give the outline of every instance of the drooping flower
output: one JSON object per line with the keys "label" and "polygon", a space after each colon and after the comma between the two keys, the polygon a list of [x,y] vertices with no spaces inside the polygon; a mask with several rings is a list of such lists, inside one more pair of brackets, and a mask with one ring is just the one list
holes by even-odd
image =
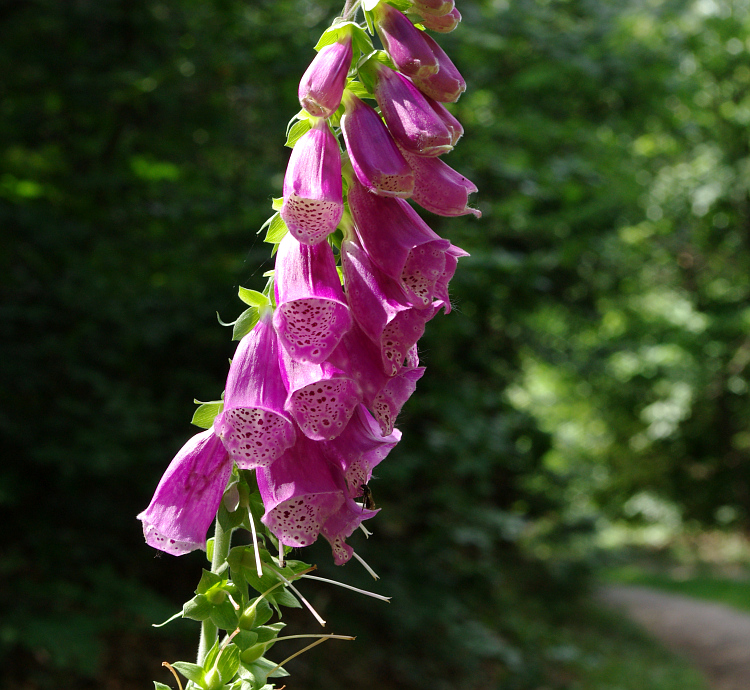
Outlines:
{"label": "drooping flower", "polygon": [[439,159],[416,156],[405,150],[401,151],[415,174],[415,185],[412,197],[414,201],[427,210],[442,216],[457,216],[472,214],[478,218],[482,215],[480,210],[468,206],[468,195],[477,191],[477,187],[468,179]]}
{"label": "drooping flower", "polygon": [[279,242],[276,258],[274,284],[277,306],[273,320],[280,342],[290,357],[301,362],[318,364],[325,360],[351,325],[352,318],[344,297],[331,246],[325,241],[313,245],[301,244],[289,233]]}
{"label": "drooping flower", "polygon": [[342,433],[355,409],[362,399],[361,386],[345,371],[340,369],[330,362],[316,364],[297,362],[281,351],[281,363],[288,382],[288,396],[285,407],[297,423],[301,431],[309,438],[317,441],[332,440]]}
{"label": "drooping flower", "polygon": [[326,458],[339,465],[343,471],[350,496],[356,498],[361,492],[362,486],[371,480],[373,468],[383,460],[401,439],[401,432],[397,430],[386,436],[381,435],[378,423],[363,405],[359,405],[343,433],[335,440],[324,443]]}
{"label": "drooping flower", "polygon": [[424,16],[434,16],[438,17],[446,15],[456,8],[454,0],[412,0],[412,9],[420,14]]}
{"label": "drooping flower", "polygon": [[439,68],[438,61],[430,46],[424,40],[423,32],[419,31],[405,15],[386,2],[380,2],[374,10],[375,20],[375,26],[385,49],[393,62],[401,72],[409,76],[420,75],[424,77],[437,73]]}
{"label": "drooping flower", "polygon": [[353,54],[351,34],[344,34],[339,36],[338,41],[322,47],[305,72],[300,82],[298,90],[299,101],[302,107],[313,116],[327,118],[331,116],[339,107],[348,71],[351,65]]}
{"label": "drooping flower", "polygon": [[432,303],[437,309],[444,308],[444,313],[447,314],[451,312],[451,304],[448,291],[448,285],[454,274],[457,267],[457,262],[458,258],[469,256],[469,253],[458,247],[452,244],[445,254],[445,265],[443,273],[436,283],[435,292],[436,301]]}
{"label": "drooping flower", "polygon": [[343,99],[345,112],[341,119],[341,127],[351,163],[358,180],[371,192],[380,196],[409,197],[413,191],[414,179],[412,172],[376,111],[349,91],[345,91]]}
{"label": "drooping flower", "polygon": [[382,271],[400,284],[410,302],[415,306],[430,307],[435,296],[435,285],[445,269],[445,253],[452,244],[434,233],[407,202],[401,199],[384,198],[369,194],[365,188],[352,179],[348,192],[348,201],[360,243],[371,259]]}
{"label": "drooping flower", "polygon": [[335,564],[342,565],[349,561],[354,551],[345,541],[364,520],[372,518],[378,513],[380,509],[372,510],[368,509],[356,503],[351,497],[347,497],[339,509],[328,517],[322,526],[321,533],[331,546]]}
{"label": "drooping flower", "polygon": [[456,29],[456,28],[461,21],[462,17],[458,9],[454,7],[454,9],[446,14],[438,16],[431,15],[426,13],[422,14],[420,21],[427,29],[441,33],[449,33]]}
{"label": "drooping flower", "polygon": [[289,230],[300,243],[313,244],[320,242],[336,229],[343,212],[341,169],[341,159],[337,141],[325,119],[314,119],[312,128],[297,141],[292,151],[285,175],[283,187],[284,200],[280,213]]}
{"label": "drooping flower", "polygon": [[374,344],[355,322],[352,327],[343,338],[329,360],[342,370],[346,371],[359,383],[363,393],[363,402],[381,427],[381,436],[389,436],[393,431],[393,426],[400,411],[415,389],[416,383],[424,372],[424,367],[418,367],[415,349],[411,348],[405,359],[405,365],[396,376],[389,376],[383,371],[382,360],[378,347]]}
{"label": "drooping flower", "polygon": [[324,457],[324,445],[311,440],[300,434],[296,443],[270,466],[256,470],[257,483],[266,511],[262,521],[284,545],[295,547],[310,546],[316,539],[325,521],[344,504],[346,492],[346,485],[342,470]]}
{"label": "drooping flower", "polygon": [[396,142],[407,151],[423,156],[436,156],[449,152],[453,147],[453,135],[441,118],[430,105],[417,87],[406,77],[374,59],[367,63],[375,78],[373,91],[388,129]]}
{"label": "drooping flower", "polygon": [[463,127],[458,119],[441,103],[425,95],[426,100],[447,127],[451,134],[451,142],[454,147],[464,133]]}
{"label": "drooping flower", "polygon": [[279,366],[279,350],[276,333],[272,324],[272,315],[270,310],[263,310],[254,329],[240,341],[231,364],[225,388],[224,408],[214,421],[214,428],[232,458],[241,469],[253,469],[257,467],[270,465],[285,450],[294,444],[296,434],[292,420],[284,409],[287,393]]}
{"label": "drooping flower", "polygon": [[142,521],[145,540],[150,546],[174,555],[181,555],[196,549],[205,549],[207,532],[214,519],[231,472],[232,463],[221,441],[215,434],[213,429],[209,429],[192,437],[179,451],[166,470],[159,483],[148,508],[136,517]]}
{"label": "drooping flower", "polygon": [[431,309],[416,308],[407,301],[403,292],[397,283],[383,273],[374,265],[353,236],[344,240],[341,248],[342,264],[347,290],[347,298],[353,314],[362,329],[379,349],[385,373],[392,377],[398,373],[409,350],[424,333],[426,321],[432,316]]}
{"label": "drooping flower", "polygon": [[440,102],[455,102],[466,89],[465,81],[449,57],[431,37],[425,34],[424,39],[428,44],[437,58],[440,68],[437,74],[429,75],[425,77],[417,76],[412,79],[422,93]]}

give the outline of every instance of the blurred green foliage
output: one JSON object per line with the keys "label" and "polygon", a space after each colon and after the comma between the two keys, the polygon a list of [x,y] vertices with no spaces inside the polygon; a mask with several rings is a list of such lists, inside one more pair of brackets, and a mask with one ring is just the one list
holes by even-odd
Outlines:
{"label": "blurred green foliage", "polygon": [[[308,687],[503,688],[567,687],[548,648],[587,580],[579,543],[602,513],[616,518],[633,495],[647,490],[674,502],[684,518],[747,526],[750,483],[747,366],[750,362],[749,179],[750,69],[747,65],[750,8],[747,0],[465,0],[459,30],[438,38],[467,78],[468,90],[454,109],[467,133],[448,161],[478,184],[483,220],[429,218],[436,230],[469,251],[452,284],[455,313],[432,321],[421,347],[428,371],[399,421],[405,437],[371,484],[382,510],[369,543],[356,546],[384,579],[379,589],[395,598],[388,607],[321,589],[316,596],[336,630],[359,635],[344,651],[330,643],[289,669]],[[296,86],[319,35],[340,8],[334,0],[8,0],[0,6],[2,89],[0,96],[0,320],[3,328],[0,502],[5,538],[0,554],[0,646],[6,687],[94,688],[115,677],[122,687],[141,687],[158,673],[158,661],[192,655],[188,624],[149,638],[148,626],[176,611],[196,583],[202,556],[153,558],[135,520],[173,454],[190,434],[192,399],[217,399],[234,345],[214,314],[231,321],[241,312],[236,286],[260,289],[271,260],[256,234],[280,191],[288,150],[282,146],[285,124],[297,110]],[[324,547],[310,550],[326,574],[369,587],[354,564],[334,571]]]}

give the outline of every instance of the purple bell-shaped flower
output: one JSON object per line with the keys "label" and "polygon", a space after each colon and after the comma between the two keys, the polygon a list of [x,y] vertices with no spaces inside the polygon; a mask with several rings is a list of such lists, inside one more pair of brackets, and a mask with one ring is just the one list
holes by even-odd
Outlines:
{"label": "purple bell-shaped flower", "polygon": [[207,532],[214,519],[231,473],[232,463],[224,447],[212,428],[192,437],[175,456],[162,477],[147,509],[136,517],[142,521],[144,536],[150,546],[174,555],[181,555],[196,549],[205,549]]}
{"label": "purple bell-shaped flower", "polygon": [[423,32],[417,29],[405,15],[386,2],[380,2],[374,10],[375,18],[375,26],[385,49],[393,62],[401,72],[409,76],[429,76],[437,73],[439,68],[437,57],[424,39]]}
{"label": "purple bell-shaped flower", "polygon": [[347,298],[353,314],[362,329],[379,348],[385,373],[390,376],[396,375],[401,368],[408,351],[424,333],[426,320],[431,316],[430,309],[416,308],[407,301],[403,292],[397,283],[380,271],[371,261],[353,237],[344,240],[341,248],[342,264],[347,290]]}
{"label": "purple bell-shaped flower", "polygon": [[339,107],[346,81],[347,74],[351,65],[353,54],[351,33],[339,37],[338,41],[322,47],[305,72],[300,82],[298,91],[299,101],[302,107],[313,116],[327,118],[331,116]]}
{"label": "purple bell-shaped flower", "polygon": [[407,198],[411,195],[414,183],[413,173],[403,157],[377,112],[349,91],[345,91],[343,99],[345,112],[341,119],[341,127],[350,161],[358,180],[371,192],[378,195]]}
{"label": "purple bell-shaped flower", "polygon": [[417,76],[412,79],[422,93],[440,102],[455,102],[466,89],[466,85],[462,76],[448,56],[430,36],[425,35],[424,39],[429,44],[438,60],[440,68],[437,74],[425,76]]}
{"label": "purple bell-shaped flower", "polygon": [[303,433],[309,438],[317,441],[332,440],[342,433],[355,409],[362,400],[361,386],[345,371],[340,369],[330,362],[316,364],[297,362],[282,351],[281,361],[288,383],[288,397],[284,407],[292,416]]}
{"label": "purple bell-shaped flower", "polygon": [[457,216],[472,214],[478,218],[482,215],[480,210],[468,207],[468,195],[477,191],[477,187],[470,181],[438,158],[432,158],[420,157],[402,149],[404,156],[415,174],[415,186],[412,196],[413,200],[427,210],[442,216]]}
{"label": "purple bell-shaped flower", "polygon": [[214,428],[232,458],[241,469],[250,469],[271,464],[282,453],[294,443],[296,434],[292,420],[284,409],[287,393],[279,365],[279,350],[276,333],[272,324],[272,314],[269,308],[263,311],[255,328],[240,341],[231,364],[225,388],[224,408],[214,421]]}
{"label": "purple bell-shaped flower", "polygon": [[290,232],[298,241],[307,244],[318,244],[336,229],[343,212],[341,169],[341,158],[337,140],[324,119],[316,119],[311,129],[296,142],[287,167],[283,187],[284,200],[280,213]]}
{"label": "purple bell-shaped flower", "polygon": [[436,156],[449,152],[453,147],[453,134],[416,86],[406,77],[375,60],[371,60],[369,64],[375,76],[374,94],[386,124],[394,140],[405,149],[420,156]]}
{"label": "purple bell-shaped flower", "polygon": [[326,520],[342,506],[346,497],[346,485],[342,470],[324,457],[324,445],[299,434],[296,444],[288,450],[271,466],[260,468],[256,471],[257,484],[266,511],[262,521],[284,545],[294,547],[309,546],[316,540]]}
{"label": "purple bell-shaped flower", "polygon": [[445,252],[452,244],[434,233],[405,200],[378,197],[369,193],[366,189],[352,180],[349,186],[348,199],[360,244],[375,264],[387,275],[399,283],[408,299],[414,306],[426,308],[430,307],[435,296],[435,285],[445,269]]}
{"label": "purple bell-shaped flower", "polygon": [[331,246],[325,241],[313,245],[301,244],[289,233],[279,242],[276,258],[274,284],[277,307],[273,320],[280,342],[290,357],[301,362],[319,364],[326,359],[335,348],[339,340],[351,325],[352,318],[343,293]]}

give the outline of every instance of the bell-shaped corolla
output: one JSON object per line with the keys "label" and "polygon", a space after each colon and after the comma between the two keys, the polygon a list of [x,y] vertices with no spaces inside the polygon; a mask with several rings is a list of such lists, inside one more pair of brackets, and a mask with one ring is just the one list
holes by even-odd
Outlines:
{"label": "bell-shaped corolla", "polygon": [[175,456],[162,477],[147,509],[136,517],[142,521],[144,536],[149,546],[174,555],[181,555],[196,549],[205,549],[207,533],[217,513],[221,499],[231,473],[232,462],[220,440],[212,428],[192,437]]}
{"label": "bell-shaped corolla", "polygon": [[448,56],[430,36],[425,35],[424,39],[429,44],[437,58],[440,68],[437,74],[429,75],[425,77],[417,76],[412,79],[422,93],[440,102],[455,102],[466,89],[465,81],[460,73]]}
{"label": "bell-shaped corolla", "polygon": [[355,409],[362,400],[361,386],[346,372],[340,369],[330,362],[315,364],[294,361],[282,350],[281,362],[288,384],[288,396],[284,408],[290,413],[303,433],[309,438],[317,441],[332,440],[342,433]]}
{"label": "bell-shaped corolla", "polygon": [[449,152],[453,147],[453,135],[441,118],[431,106],[417,87],[409,79],[372,58],[369,63],[375,78],[373,91],[386,124],[394,140],[404,149],[421,156],[436,156]]}
{"label": "bell-shaped corolla", "polygon": [[258,322],[252,331],[242,338],[233,357],[225,387],[224,408],[214,421],[214,428],[232,458],[240,469],[251,469],[269,465],[294,443],[296,434],[293,422],[284,408],[287,392],[279,365],[279,349],[276,333],[272,324],[272,313],[269,309],[262,311]]}
{"label": "bell-shaped corolla", "polygon": [[331,546],[335,564],[342,565],[349,561],[354,551],[345,541],[362,522],[375,516],[380,509],[370,510],[356,503],[353,498],[347,497],[339,509],[328,517],[322,526],[321,533]]}
{"label": "bell-shaped corolla", "polygon": [[451,134],[451,142],[454,147],[464,133],[463,127],[458,119],[441,103],[425,95],[426,100],[447,127]]}
{"label": "bell-shaped corolla", "polygon": [[424,16],[434,16],[438,17],[446,15],[456,8],[454,0],[412,0],[412,6],[410,9]]}
{"label": "bell-shaped corolla", "polygon": [[377,112],[349,91],[345,91],[343,101],[346,108],[340,123],[352,167],[360,183],[371,192],[380,196],[408,198],[412,193],[414,182],[413,173],[398,149],[389,132]]}
{"label": "bell-shaped corolla", "polygon": [[341,369],[348,372],[351,377],[359,383],[363,393],[363,402],[370,411],[380,427],[382,436],[389,436],[393,431],[396,418],[404,405],[414,391],[418,380],[424,374],[424,368],[416,366],[416,351],[412,347],[405,358],[405,364],[394,377],[384,374],[381,355],[378,348],[355,322],[352,327],[343,338],[329,360]]}
{"label": "bell-shaped corolla", "polygon": [[458,258],[469,256],[468,252],[452,244],[445,253],[445,269],[436,283],[433,306],[437,312],[442,308],[447,315],[451,310],[451,306],[448,289],[449,283],[455,273]]}
{"label": "bell-shaped corolla", "polygon": [[458,25],[461,21],[462,17],[458,9],[454,7],[452,11],[440,16],[431,15],[427,13],[423,13],[420,21],[426,28],[439,33],[449,33],[456,29]]}
{"label": "bell-shaped corolla", "polygon": [[341,247],[342,265],[350,308],[360,327],[380,350],[384,372],[392,377],[402,368],[407,353],[424,333],[426,321],[431,317],[430,309],[416,308],[409,303],[399,285],[375,266],[354,237],[344,239]]}
{"label": "bell-shaped corolla", "polygon": [[374,10],[376,29],[386,51],[393,62],[401,72],[409,76],[418,76],[426,77],[437,73],[439,69],[438,59],[432,50],[430,45],[425,41],[423,33],[413,25],[409,18],[386,2],[380,2]]}
{"label": "bell-shaped corolla", "polygon": [[415,175],[415,185],[412,197],[414,201],[427,210],[442,216],[457,216],[472,214],[478,218],[482,215],[480,210],[468,206],[468,195],[477,191],[477,187],[470,180],[459,173],[438,158],[427,158],[414,155],[403,149],[403,155],[409,163]]}
{"label": "bell-shaped corolla", "polygon": [[266,512],[261,520],[284,545],[294,547],[307,547],[315,541],[327,519],[339,510],[346,500],[346,485],[342,469],[325,458],[323,444],[311,440],[300,433],[294,446],[288,450],[270,466],[256,470],[257,483]]}
{"label": "bell-shaped corolla", "polygon": [[274,285],[277,307],[273,319],[279,340],[289,356],[297,361],[318,364],[324,361],[335,348],[339,340],[351,325],[352,319],[349,308],[346,303],[331,246],[326,240],[312,246],[301,243],[288,233],[278,245],[275,264]]}
{"label": "bell-shaped corolla", "polygon": [[452,244],[434,233],[405,200],[379,197],[371,194],[363,187],[352,180],[348,192],[349,205],[359,242],[374,264],[400,285],[410,303],[415,307],[429,308],[435,298],[435,286],[445,269],[445,253]]}
{"label": "bell-shaped corolla", "polygon": [[292,151],[285,174],[283,189],[284,200],[280,213],[290,232],[298,241],[307,244],[317,244],[335,230],[343,214],[341,158],[337,141],[325,119],[314,119],[311,128],[296,143]]}
{"label": "bell-shaped corolla", "polygon": [[363,486],[371,480],[373,468],[383,460],[401,439],[401,432],[397,430],[386,436],[381,435],[379,424],[363,405],[359,405],[343,433],[333,441],[324,443],[326,455],[330,461],[338,464],[344,474],[350,497],[355,498],[361,494]]}
{"label": "bell-shaped corolla", "polygon": [[312,115],[317,117],[328,118],[336,111],[340,104],[346,81],[347,74],[351,65],[353,54],[351,33],[339,35],[338,41],[322,47],[305,72],[300,82],[298,91],[299,101],[303,109]]}

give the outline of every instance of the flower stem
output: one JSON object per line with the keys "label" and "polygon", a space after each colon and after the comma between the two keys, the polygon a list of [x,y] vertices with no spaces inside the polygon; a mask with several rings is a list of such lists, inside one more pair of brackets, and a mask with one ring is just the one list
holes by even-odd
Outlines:
{"label": "flower stem", "polygon": [[[225,531],[221,526],[217,515],[215,523],[212,560],[211,565],[211,573],[217,573],[224,564],[229,553],[231,541],[232,530]],[[216,625],[208,618],[202,622],[197,661],[199,665],[203,664],[209,651],[216,641],[218,630]]]}
{"label": "flower stem", "polygon": [[346,0],[344,8],[342,12],[342,20],[347,21],[354,18],[359,7],[361,0]]}

